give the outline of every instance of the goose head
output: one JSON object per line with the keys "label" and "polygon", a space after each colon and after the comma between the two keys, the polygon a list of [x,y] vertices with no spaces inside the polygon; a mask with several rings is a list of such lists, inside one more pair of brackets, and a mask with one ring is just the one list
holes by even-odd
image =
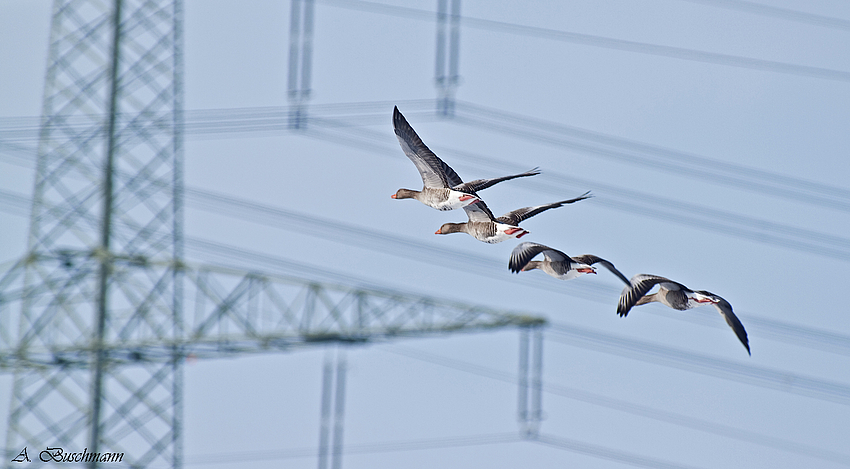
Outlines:
{"label": "goose head", "polygon": [[408,189],[400,188],[396,193],[391,196],[391,198],[396,199],[403,199],[414,198],[420,192]]}
{"label": "goose head", "polygon": [[445,223],[434,233],[443,235],[447,234],[454,233],[466,232],[466,223]]}

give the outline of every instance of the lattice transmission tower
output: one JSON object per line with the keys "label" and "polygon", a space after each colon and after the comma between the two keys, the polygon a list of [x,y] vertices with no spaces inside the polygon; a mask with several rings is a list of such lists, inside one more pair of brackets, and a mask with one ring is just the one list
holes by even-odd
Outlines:
{"label": "lattice transmission tower", "polygon": [[[91,453],[126,452],[133,467],[154,464],[180,465],[182,374],[179,353],[154,363],[130,350],[123,350],[124,359],[140,363],[131,367],[117,365],[114,345],[143,341],[172,342],[182,335],[180,271],[167,267],[182,257],[181,152],[181,0],[56,0],[53,8],[36,175],[27,254],[3,279],[3,301],[17,300],[21,309],[5,330],[15,373],[6,445],[7,453],[47,446]],[[7,307],[3,313],[14,317],[14,310]]]}
{"label": "lattice transmission tower", "polygon": [[[382,290],[373,290],[184,262],[182,242],[182,0],[55,0],[53,13],[27,253],[0,276],[0,371],[14,373],[3,466],[18,467],[10,460],[28,446],[31,459],[45,447],[102,455],[120,453],[127,467],[182,467],[182,364],[187,357],[212,358],[336,343],[362,343],[376,340],[517,326],[529,330],[545,324],[541,318]],[[298,124],[309,90],[309,36],[301,39],[302,59],[290,61],[305,68],[292,99]],[[344,362],[337,367],[333,467],[340,467]],[[330,435],[330,372],[326,365],[319,461],[327,466]],[[528,414],[525,390],[520,397],[520,424],[539,425],[539,390],[532,392],[532,413]],[[311,34],[312,0],[299,9],[305,16],[299,34]],[[539,388],[539,362],[531,380]],[[520,363],[527,373],[527,353]],[[87,467],[97,467],[101,461],[90,460]]]}

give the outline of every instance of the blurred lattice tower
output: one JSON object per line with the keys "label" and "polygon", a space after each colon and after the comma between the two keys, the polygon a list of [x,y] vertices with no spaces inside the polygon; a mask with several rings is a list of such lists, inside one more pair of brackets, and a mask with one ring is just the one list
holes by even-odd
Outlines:
{"label": "blurred lattice tower", "polygon": [[123,452],[126,467],[181,466],[181,364],[175,359],[147,360],[130,349],[120,361],[103,344],[125,341],[167,343],[180,335],[181,285],[178,270],[166,267],[182,255],[181,72],[182,0],[54,0],[36,179],[24,279],[25,288],[13,343],[20,349],[62,351],[23,361],[16,367],[7,436],[5,465],[27,445],[33,461],[46,446],[61,447],[66,451]]}

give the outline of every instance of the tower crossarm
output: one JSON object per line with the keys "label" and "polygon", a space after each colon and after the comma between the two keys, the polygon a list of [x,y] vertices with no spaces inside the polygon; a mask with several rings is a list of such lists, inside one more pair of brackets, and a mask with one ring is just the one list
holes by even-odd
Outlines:
{"label": "tower crossarm", "polygon": [[[405,337],[476,331],[496,328],[544,325],[546,319],[536,316],[395,291],[321,282],[216,266],[167,262],[146,262],[143,258],[114,261],[115,277],[127,279],[131,291],[134,277],[169,278],[179,273],[184,280],[184,319],[177,331],[159,329],[146,321],[152,310],[168,306],[154,300],[136,302],[136,308],[112,312],[114,320],[126,325],[116,329],[100,343],[34,340],[25,328],[37,328],[39,324],[30,324],[22,330],[17,341],[4,341],[0,346],[0,369],[91,366],[91,356],[98,349],[104,352],[110,365],[131,364],[135,362],[168,362],[178,359],[211,358],[229,355],[274,351],[286,351],[329,342],[360,343]],[[38,305],[41,296],[57,297],[57,292],[31,288],[23,292],[23,283],[9,280],[0,295],[0,311],[8,311],[11,302],[30,302]],[[97,262],[94,255],[74,257],[64,253],[55,257],[54,262],[65,267],[86,270],[85,264]],[[0,337],[11,338],[10,324],[2,323]],[[2,279],[14,279],[16,273],[9,271]],[[20,269],[26,263],[16,263],[13,269]],[[61,287],[73,291],[74,285],[68,284]]]}

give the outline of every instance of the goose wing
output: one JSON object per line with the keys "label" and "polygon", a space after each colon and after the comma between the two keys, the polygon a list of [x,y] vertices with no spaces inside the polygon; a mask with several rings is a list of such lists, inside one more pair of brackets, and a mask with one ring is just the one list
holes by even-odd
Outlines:
{"label": "goose wing", "polygon": [[543,205],[521,208],[510,212],[497,218],[497,221],[511,225],[516,226],[522,221],[550,209],[559,207],[592,197],[589,191],[584,194],[575,198]]}
{"label": "goose wing", "polygon": [[631,285],[629,279],[617,269],[615,267],[612,263],[604,259],[594,255],[590,254],[585,254],[585,255],[573,257],[574,260],[581,262],[588,265],[600,264],[610,271],[615,275],[621,279],[626,285]]}
{"label": "goose wing", "polygon": [[495,218],[490,210],[483,201],[479,200],[478,202],[464,206],[463,208],[467,215],[470,222],[492,222]]}
{"label": "goose wing", "polygon": [[751,356],[747,333],[743,325],[734,313],[731,304],[721,297],[712,293],[705,291],[697,291],[697,292],[713,298],[718,301],[713,304],[718,311],[724,318],[726,322],[734,332],[740,341],[745,347]]}
{"label": "goose wing", "polygon": [[397,108],[395,106],[393,116],[394,131],[405,154],[414,164],[420,173],[425,187],[436,188],[451,188],[463,184],[462,180],[453,169],[439,158],[427,147]]}
{"label": "goose wing", "polygon": [[620,297],[617,312],[621,316],[626,316],[631,308],[635,306],[639,300],[645,296],[655,285],[664,284],[668,289],[673,290],[688,289],[683,285],[664,277],[648,274],[637,274],[631,278],[628,286],[624,287]]}
{"label": "goose wing", "polygon": [[487,179],[479,179],[467,182],[454,187],[453,189],[461,192],[472,193],[488,188],[498,183],[509,180],[521,177],[526,177],[540,174],[538,167],[522,173],[502,177]]}
{"label": "goose wing", "polygon": [[515,247],[511,254],[509,262],[509,269],[511,272],[518,273],[537,255],[542,252],[549,262],[562,262],[571,259],[566,254],[560,251],[541,244],[530,242],[523,242]]}

